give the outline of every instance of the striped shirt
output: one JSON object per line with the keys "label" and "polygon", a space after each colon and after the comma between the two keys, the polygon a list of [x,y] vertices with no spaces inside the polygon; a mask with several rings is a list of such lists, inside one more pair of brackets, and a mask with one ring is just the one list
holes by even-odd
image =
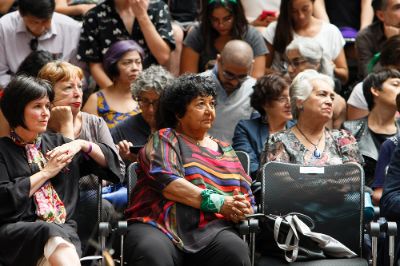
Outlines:
{"label": "striped shirt", "polygon": [[232,223],[228,221],[220,214],[205,212],[195,208],[168,200],[162,194],[162,190],[171,182],[177,179],[182,178],[203,189],[211,189],[222,195],[233,195],[234,189],[238,189],[242,194],[248,194],[254,206],[254,199],[250,189],[251,179],[244,171],[233,149],[229,144],[216,140],[219,147],[218,152],[197,145],[190,139],[172,129],[167,128],[155,132],[139,154],[138,182],[133,191],[132,200],[126,212],[129,221],[135,221],[148,223],[158,228],[163,232],[181,249],[187,252],[197,252],[209,244],[219,231],[232,228]]}

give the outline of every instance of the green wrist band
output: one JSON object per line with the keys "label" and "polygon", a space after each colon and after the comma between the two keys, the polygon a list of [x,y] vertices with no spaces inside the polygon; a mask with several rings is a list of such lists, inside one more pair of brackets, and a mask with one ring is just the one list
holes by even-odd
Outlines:
{"label": "green wrist band", "polygon": [[220,210],[223,204],[224,204],[225,196],[219,194],[214,192],[213,190],[206,189],[201,192],[201,195],[202,199],[200,209],[206,212],[211,212],[216,213],[220,212]]}

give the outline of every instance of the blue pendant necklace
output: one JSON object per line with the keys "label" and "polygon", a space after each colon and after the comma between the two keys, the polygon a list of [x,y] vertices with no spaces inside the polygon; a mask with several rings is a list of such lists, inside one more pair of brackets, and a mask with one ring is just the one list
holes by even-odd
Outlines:
{"label": "blue pendant necklace", "polygon": [[322,138],[322,137],[324,134],[321,135],[317,143],[318,144],[315,144],[308,139],[306,135],[302,132],[298,126],[296,124],[296,127],[302,136],[311,144],[316,148],[314,149],[313,154],[314,158],[319,159],[320,159],[322,154],[321,155],[321,151],[318,148],[318,146]]}

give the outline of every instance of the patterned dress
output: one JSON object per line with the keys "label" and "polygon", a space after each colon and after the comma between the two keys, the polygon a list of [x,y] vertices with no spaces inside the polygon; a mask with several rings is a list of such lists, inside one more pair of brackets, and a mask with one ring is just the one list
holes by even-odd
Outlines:
{"label": "patterned dress", "polygon": [[325,146],[321,158],[317,159],[312,154],[298,139],[291,129],[279,132],[271,136],[266,144],[263,152],[261,156],[261,165],[269,161],[277,161],[308,165],[320,166],[325,165],[335,165],[350,162],[363,163],[363,159],[359,151],[356,139],[346,130],[325,130]]}
{"label": "patterned dress", "polygon": [[115,125],[124,120],[141,112],[139,106],[138,106],[133,110],[127,113],[123,113],[112,110],[110,108],[106,101],[104,94],[100,91],[96,92],[97,98],[97,111],[98,115],[104,119],[109,129],[113,128]]}
{"label": "patterned dress", "polygon": [[229,144],[215,140],[219,147],[220,151],[213,151],[207,148],[198,146],[190,139],[172,129],[163,129],[154,133],[139,155],[138,183],[132,192],[133,196],[126,213],[129,221],[133,221],[147,223],[159,229],[169,237],[177,247],[187,252],[197,252],[209,244],[220,231],[232,228],[232,223],[224,219],[221,214],[209,213],[166,199],[162,194],[162,190],[172,181],[182,178],[203,189],[211,189],[222,195],[232,195],[234,189],[238,189],[242,194],[248,194],[253,205],[255,203],[250,189],[251,179],[244,171],[233,149]]}
{"label": "patterned dress", "polygon": [[[157,64],[157,61],[150,51],[145,39],[142,31],[137,20],[134,21],[131,35],[127,30],[120,16],[115,8],[114,0],[107,0],[91,9],[84,17],[78,49],[78,59],[87,62],[103,62],[103,57],[110,46],[114,43],[118,41],[131,39],[137,42],[144,50],[143,67],[146,68],[152,64]],[[167,43],[172,50],[176,47],[172,29],[170,16],[167,5],[163,1],[157,0],[149,2],[148,13],[149,17],[161,38]]]}

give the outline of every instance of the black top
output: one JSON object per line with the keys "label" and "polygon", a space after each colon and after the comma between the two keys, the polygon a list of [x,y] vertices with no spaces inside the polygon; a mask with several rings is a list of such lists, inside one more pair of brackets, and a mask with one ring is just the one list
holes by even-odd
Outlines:
{"label": "black top", "polygon": [[151,133],[150,127],[143,118],[142,114],[140,113],[131,117],[130,117],[119,123],[113,128],[111,130],[111,134],[115,143],[125,140],[132,142],[133,145],[138,146],[143,146],[147,141]]}
{"label": "black top", "polygon": [[343,27],[352,27],[358,31],[360,27],[361,2],[361,0],[358,1],[354,0],[351,1],[347,0],[325,0],[326,11],[329,18],[330,22],[338,27],[338,28]]}
{"label": "black top", "polygon": [[[67,214],[66,223],[59,225],[38,220],[35,212],[36,208],[33,197],[29,197],[30,183],[30,178],[34,173],[29,166],[26,156],[25,148],[17,145],[8,137],[2,137],[0,141],[0,257],[0,265],[36,265],[37,259],[43,255],[43,248],[50,236],[60,236],[74,244],[79,252],[80,247],[79,240],[76,234],[76,224],[72,219],[79,196],[78,182],[80,177],[92,173],[114,182],[119,182],[120,166],[117,154],[108,145],[97,143],[105,156],[108,164],[108,168],[100,168],[93,160],[84,158],[83,153],[78,153],[66,168],[50,180],[65,206]],[[59,134],[45,133],[42,136],[42,145],[41,149],[43,154],[47,151],[70,141]]]}
{"label": "black top", "polygon": [[[115,9],[113,0],[107,0],[103,3],[98,5],[89,11],[85,16],[83,22],[78,51],[78,59],[87,62],[102,62],[103,57],[110,46],[117,41],[131,39],[137,42],[144,50],[144,59],[143,65],[145,68],[153,64],[158,64],[156,60],[149,50],[138,22],[135,19],[132,30],[132,34],[129,34],[121,18]],[[148,13],[151,20],[162,39],[173,49],[175,48],[175,42],[173,35],[170,16],[167,5],[161,1],[151,1],[148,8]]]}

